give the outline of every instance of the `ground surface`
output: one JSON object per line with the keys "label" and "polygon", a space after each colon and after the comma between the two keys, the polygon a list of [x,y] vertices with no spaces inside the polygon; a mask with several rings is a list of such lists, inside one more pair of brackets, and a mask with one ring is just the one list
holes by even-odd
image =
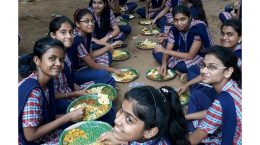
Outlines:
{"label": "ground surface", "polygon": [[[34,42],[41,37],[46,35],[48,31],[48,26],[49,22],[53,19],[53,15],[59,14],[60,15],[65,15],[72,19],[72,16],[77,7],[87,7],[89,0],[29,0],[29,2],[24,2],[23,0],[19,0],[19,34],[21,34],[23,38],[19,47],[19,55],[31,52]],[[154,67],[159,66],[155,61],[152,56],[151,50],[141,50],[136,48],[135,44],[137,40],[145,40],[146,37],[152,40],[156,40],[154,36],[147,36],[145,37],[139,34],[140,25],[138,25],[139,18],[137,17],[130,21],[132,28],[132,32],[127,39],[128,47],[123,49],[129,50],[131,54],[130,58],[124,61],[117,62],[113,62],[112,66],[117,68],[130,67],[136,69],[139,73],[139,78],[133,82],[143,83],[146,85],[151,85],[157,87],[164,85],[169,85],[173,87],[177,87],[181,85],[181,83],[178,76],[172,80],[164,82],[157,82],[146,79],[145,73],[149,67]],[[219,40],[220,33],[219,29],[221,24],[218,18],[218,13],[223,10],[224,6],[234,1],[235,0],[202,0],[207,17],[211,34],[212,34],[213,38],[215,44],[218,44]],[[130,89],[129,84],[127,83],[118,83],[119,88],[118,93],[118,98],[115,100],[116,102],[118,108],[125,92]],[[140,2],[137,0],[128,0],[130,1],[134,1],[138,3],[138,6],[143,6],[145,2]],[[138,37],[134,40],[133,37]]]}

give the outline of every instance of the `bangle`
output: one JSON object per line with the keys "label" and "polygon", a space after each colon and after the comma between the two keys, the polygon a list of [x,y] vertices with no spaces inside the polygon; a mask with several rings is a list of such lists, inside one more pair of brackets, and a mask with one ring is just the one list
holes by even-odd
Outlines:
{"label": "bangle", "polygon": [[113,37],[110,33],[109,36],[111,40]]}

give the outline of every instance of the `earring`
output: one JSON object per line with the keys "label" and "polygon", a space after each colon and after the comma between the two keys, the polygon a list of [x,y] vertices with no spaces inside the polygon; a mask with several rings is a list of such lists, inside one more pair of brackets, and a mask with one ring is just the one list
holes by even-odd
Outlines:
{"label": "earring", "polygon": [[238,43],[241,43],[243,41],[239,40]]}

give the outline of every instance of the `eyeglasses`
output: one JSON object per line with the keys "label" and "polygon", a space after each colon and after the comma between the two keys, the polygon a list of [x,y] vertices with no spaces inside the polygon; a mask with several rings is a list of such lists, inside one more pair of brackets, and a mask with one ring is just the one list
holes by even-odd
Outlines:
{"label": "eyeglasses", "polygon": [[82,20],[79,22],[83,22],[87,24],[90,24],[90,22],[93,24],[95,24],[95,20],[93,19],[88,20],[90,19],[85,19],[87,20]]}
{"label": "eyeglasses", "polygon": [[205,63],[201,63],[199,66],[201,70],[202,69],[207,68],[208,70],[213,71],[219,69],[225,69],[228,67],[213,65],[215,64],[210,64],[206,65]]}

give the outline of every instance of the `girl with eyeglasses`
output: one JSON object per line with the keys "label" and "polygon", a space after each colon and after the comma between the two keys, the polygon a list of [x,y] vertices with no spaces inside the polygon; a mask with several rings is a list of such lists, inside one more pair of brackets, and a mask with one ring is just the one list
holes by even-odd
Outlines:
{"label": "girl with eyeglasses", "polygon": [[127,92],[124,99],[120,110],[116,113],[115,125],[113,131],[102,134],[99,141],[102,143],[112,145],[122,144],[137,145],[168,145],[172,144],[181,145],[188,145],[190,144],[187,138],[187,134],[184,115],[182,111],[182,107],[180,103],[178,95],[172,87],[164,86],[159,89],[149,86],[142,86],[140,87],[136,87]]}
{"label": "girl with eyeglasses", "polygon": [[[73,32],[74,38],[74,42],[70,48],[66,49],[67,53],[72,65],[72,67],[75,71],[74,74],[75,82],[80,85],[86,82],[93,81],[96,83],[102,83],[109,84],[113,86],[115,85],[115,81],[109,72],[114,72],[121,75],[121,70],[117,69],[107,66],[109,63],[109,58],[106,52],[114,47],[118,43],[116,42],[112,44],[108,45],[98,51],[94,51],[92,52],[91,48],[92,34],[94,30],[94,19],[92,13],[88,9],[84,8],[82,9],[77,9],[74,14],[74,19],[76,26]],[[104,54],[97,58],[98,54]]]}
{"label": "girl with eyeglasses", "polygon": [[18,118],[19,144],[27,145],[50,144],[58,144],[59,134],[63,131],[58,128],[67,123],[72,121],[76,121],[82,118],[83,113],[83,109],[81,108],[74,111],[66,114],[62,116],[57,117],[55,111],[55,96],[54,91],[53,82],[52,78],[59,75],[63,68],[64,64],[64,56],[65,52],[63,43],[58,40],[48,37],[44,38],[37,40],[34,46],[33,53],[26,55],[19,59],[19,71],[22,66],[23,68],[22,76],[26,77],[19,83],[18,98]]}
{"label": "girl with eyeglasses", "polygon": [[172,68],[176,70],[181,73],[187,73],[187,69],[193,65],[201,62],[204,56],[205,50],[212,45],[211,35],[209,34],[209,30],[206,24],[202,21],[193,19],[189,10],[187,6],[181,5],[177,5],[172,12],[172,15],[174,20],[174,24],[170,30],[170,33],[168,37],[168,41],[166,47],[162,45],[157,45],[154,50],[153,53],[154,58],[161,64],[159,71],[161,75],[165,75],[167,67]]}
{"label": "girl with eyeglasses", "polygon": [[211,103],[206,95],[201,95],[200,98],[205,98],[203,99],[192,98],[189,102],[189,107],[198,108],[208,105],[211,106],[206,110],[189,114],[184,117],[188,120],[193,120],[193,124],[196,129],[189,137],[191,144],[197,144],[201,142],[207,144],[218,144],[227,145],[234,144],[238,145],[242,144],[242,101],[241,78],[241,71],[237,64],[238,58],[231,50],[226,48],[222,46],[216,45],[211,48],[207,53],[202,63],[200,71],[201,73],[202,82],[208,84],[212,85],[214,89],[217,93],[217,96],[213,103]]}

